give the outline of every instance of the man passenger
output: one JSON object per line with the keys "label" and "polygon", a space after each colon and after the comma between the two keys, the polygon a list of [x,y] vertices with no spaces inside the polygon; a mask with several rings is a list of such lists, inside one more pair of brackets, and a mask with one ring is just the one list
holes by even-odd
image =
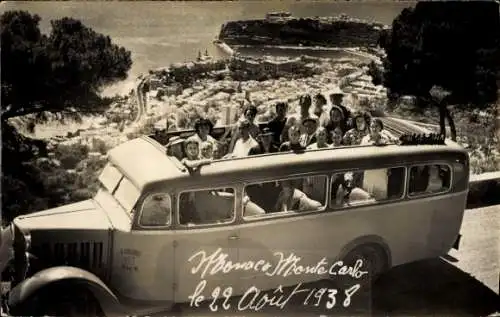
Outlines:
{"label": "man passenger", "polygon": [[[252,105],[245,109],[243,118],[238,121],[241,122],[246,120],[250,123],[248,130],[251,137],[255,140],[258,136],[260,132],[260,129],[258,125],[254,123],[257,113],[257,108]],[[229,146],[229,153],[233,152],[236,142],[239,138],[239,123],[233,129]]]}
{"label": "man passenger", "polygon": [[239,130],[238,134],[239,136],[235,143],[233,150],[230,156],[233,157],[241,157],[248,156],[251,149],[259,144],[257,142],[250,134],[251,126],[252,126],[251,122],[247,120],[244,120],[239,123]]}
{"label": "man passenger", "polygon": [[274,144],[272,143],[273,139],[273,133],[268,129],[270,128],[264,128],[262,132],[263,133],[260,133],[258,141],[258,145],[251,148],[249,152],[249,155],[254,155],[277,152],[278,150]]}
{"label": "man passenger", "polygon": [[288,108],[288,104],[285,102],[278,102],[275,107],[276,111],[276,117],[269,122],[268,126],[270,130],[273,134],[273,144],[278,147],[281,142],[281,135],[284,129],[287,119],[286,115]]}
{"label": "man passenger", "polygon": [[184,157],[183,145],[184,141],[181,137],[177,136],[172,136],[174,137],[171,137],[167,145],[166,144],[167,151],[167,155],[176,157],[181,162]]}

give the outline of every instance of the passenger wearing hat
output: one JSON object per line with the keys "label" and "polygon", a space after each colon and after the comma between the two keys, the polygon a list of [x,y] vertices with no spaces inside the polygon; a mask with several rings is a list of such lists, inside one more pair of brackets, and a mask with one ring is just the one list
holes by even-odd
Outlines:
{"label": "passenger wearing hat", "polygon": [[249,154],[250,155],[256,155],[261,154],[278,152],[278,151],[277,147],[273,144],[273,132],[268,128],[264,128],[262,132],[260,133],[257,142],[258,140],[258,145],[255,146],[250,149]]}
{"label": "passenger wearing hat", "polygon": [[166,145],[167,151],[167,155],[176,157],[180,162],[184,158],[184,154],[183,145],[184,141],[181,137],[177,136],[172,136],[169,140],[168,144]]}
{"label": "passenger wearing hat", "polygon": [[320,118],[320,126],[326,126],[330,121],[331,108],[336,107],[340,109],[346,125],[347,125],[349,120],[351,116],[351,111],[347,107],[343,105],[344,92],[337,85],[333,90],[329,92],[330,105],[323,110],[325,110],[322,114]]}
{"label": "passenger wearing hat", "polygon": [[300,141],[301,145],[305,148],[310,145],[316,142],[316,132],[318,125],[318,121],[316,117],[307,117],[309,118],[305,118],[302,120],[302,124],[304,131],[300,137]]}

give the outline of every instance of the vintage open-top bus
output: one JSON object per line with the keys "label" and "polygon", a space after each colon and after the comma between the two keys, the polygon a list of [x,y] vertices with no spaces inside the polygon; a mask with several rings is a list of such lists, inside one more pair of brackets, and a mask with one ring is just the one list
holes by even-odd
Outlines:
{"label": "vintage open-top bus", "polygon": [[[61,314],[145,315],[168,310],[176,303],[190,302],[195,291],[206,299],[212,298],[216,287],[231,288],[231,296],[243,295],[251,286],[264,290],[327,278],[337,279],[340,283],[360,283],[370,281],[394,266],[446,254],[459,237],[468,189],[469,166],[467,152],[456,143],[431,144],[339,147],[294,153],[288,152],[214,161],[191,174],[177,159],[166,155],[165,147],[152,137],[143,136],[120,145],[110,151],[107,164],[100,176],[101,188],[93,199],[17,217],[10,226],[2,230],[1,268],[11,267],[12,288],[8,294],[8,306],[11,314],[22,315]],[[353,175],[354,186],[344,186],[346,175]],[[318,270],[318,263],[323,263],[327,270]]]}

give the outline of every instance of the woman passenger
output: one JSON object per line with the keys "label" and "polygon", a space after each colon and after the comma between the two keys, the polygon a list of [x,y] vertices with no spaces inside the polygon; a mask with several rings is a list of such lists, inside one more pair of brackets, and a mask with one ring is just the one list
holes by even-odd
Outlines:
{"label": "woman passenger", "polygon": [[215,144],[216,140],[210,135],[212,133],[213,125],[211,121],[209,119],[205,118],[200,118],[195,121],[194,128],[196,132],[195,136],[198,140],[200,148],[203,142],[209,142],[213,144],[211,145]]}
{"label": "woman passenger", "polygon": [[200,159],[199,142],[196,136],[192,136],[184,141],[184,149],[186,156],[181,162],[192,172],[196,170],[200,167],[204,165],[210,164],[211,159]]}
{"label": "woman passenger", "polygon": [[[327,122],[324,126],[326,129],[329,136],[336,129],[340,129],[341,131],[342,137],[347,131],[347,126],[346,119],[344,116],[342,109],[339,107],[334,105],[330,110],[329,120]],[[332,141],[334,140],[329,140]]]}
{"label": "woman passenger", "polygon": [[340,127],[338,127],[330,133],[331,139],[331,146],[334,147],[342,146],[343,135],[342,130]]}
{"label": "woman passenger", "polygon": [[353,123],[354,127],[345,133],[343,140],[344,145],[359,145],[364,137],[369,134],[369,128],[367,122],[369,122],[366,114],[358,113],[353,118]]}
{"label": "woman passenger", "polygon": [[379,145],[388,144],[390,140],[384,135],[382,133],[383,129],[383,125],[382,121],[378,118],[375,118],[371,120],[370,127],[370,133],[362,138],[361,143],[361,144],[366,145],[370,144],[375,145]]}

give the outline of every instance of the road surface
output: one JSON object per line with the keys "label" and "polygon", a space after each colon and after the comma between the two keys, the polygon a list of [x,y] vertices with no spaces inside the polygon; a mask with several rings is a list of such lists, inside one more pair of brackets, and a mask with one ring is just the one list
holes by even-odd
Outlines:
{"label": "road surface", "polygon": [[[285,309],[271,308],[263,310],[257,313],[249,311],[239,312],[233,309],[224,312],[212,313],[206,306],[195,309],[186,304],[181,305],[176,313],[169,314],[169,316],[297,316],[359,315],[384,315],[395,316],[422,315],[455,316],[461,315],[474,316],[497,315],[500,311],[499,283],[500,271],[500,205],[475,209],[466,210],[461,232],[463,236],[459,250],[453,250],[444,258],[423,261],[395,268],[381,278],[372,290],[354,294],[351,306],[347,308],[336,308],[342,304],[343,298],[337,299],[337,307],[327,311],[324,303],[321,310],[310,305],[302,305],[303,299],[288,302]],[[309,288],[318,287],[332,287],[327,280],[305,285]],[[237,306],[239,298],[231,302],[231,307]]]}

